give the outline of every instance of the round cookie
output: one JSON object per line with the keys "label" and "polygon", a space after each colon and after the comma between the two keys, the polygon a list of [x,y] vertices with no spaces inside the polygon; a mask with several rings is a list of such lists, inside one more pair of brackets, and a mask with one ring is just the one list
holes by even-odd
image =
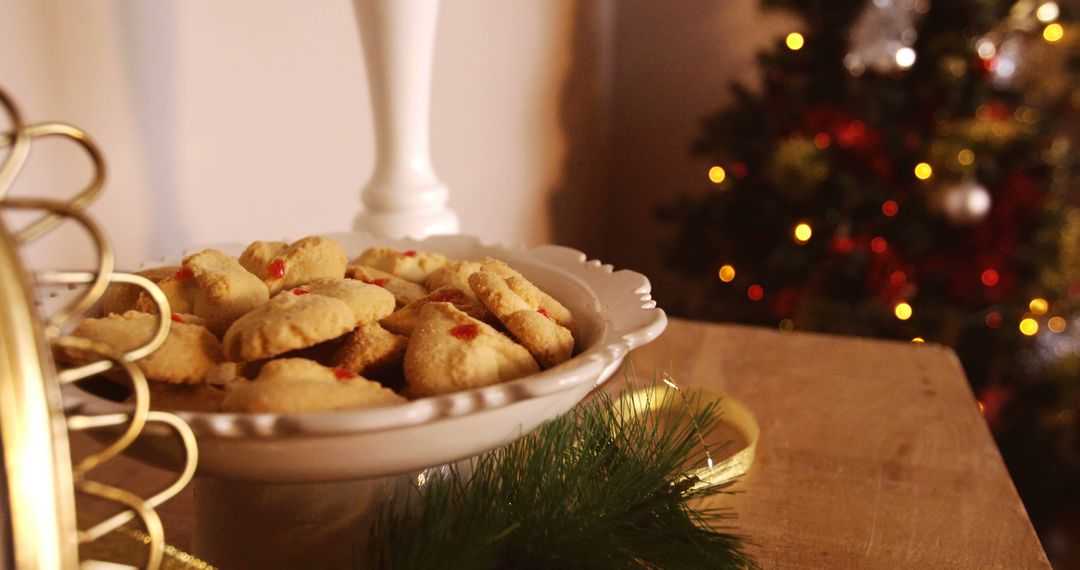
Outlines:
{"label": "round cookie", "polygon": [[367,323],[359,327],[349,334],[344,343],[330,360],[335,366],[361,374],[369,374],[376,377],[388,374],[401,367],[408,342],[408,338],[388,331],[377,323]]}
{"label": "round cookie", "polygon": [[404,369],[410,396],[430,396],[490,385],[538,372],[538,366],[528,351],[488,325],[461,312],[449,303],[428,303],[421,308],[419,322],[411,337],[406,351]]}
{"label": "round cookie", "polygon": [[347,276],[357,280],[384,288],[394,296],[398,307],[402,307],[427,295],[429,291],[423,286],[371,267],[360,265],[350,265],[347,270]]}
{"label": "round cookie", "polygon": [[[173,315],[179,318],[173,320],[168,336],[162,346],[146,357],[136,362],[148,379],[160,382],[175,383],[199,383],[207,372],[223,359],[221,345],[215,336],[205,327],[183,321],[196,318],[189,315]],[[71,334],[75,336],[107,344],[121,352],[127,352],[147,342],[155,332],[157,319],[155,315],[133,310],[100,318],[85,319]],[[96,357],[80,353],[66,352],[60,355],[69,362],[80,364],[96,360]]]}
{"label": "round cookie", "polygon": [[366,250],[356,259],[351,263],[369,266],[415,283],[424,283],[431,273],[444,266],[447,262],[447,258],[440,254],[429,252],[418,252],[414,250],[399,251],[393,248],[385,247],[371,247]]}
{"label": "round cookie", "polygon": [[298,358],[283,358],[268,362],[253,381],[238,386],[227,391],[222,404],[223,411],[254,413],[295,413],[355,408],[367,408],[393,405],[407,402],[404,398],[389,389],[346,370],[329,368],[310,360]]}
{"label": "round cookie", "polygon": [[308,347],[337,337],[353,329],[355,325],[354,311],[344,302],[336,298],[319,295],[297,295],[288,291],[275,296],[268,302],[237,319],[229,328],[223,338],[225,356],[231,361],[248,361],[268,358],[292,350]]}
{"label": "round cookie", "polygon": [[356,279],[344,278],[323,278],[305,284],[292,290],[293,294],[304,294],[308,293],[336,298],[346,303],[353,311],[356,324],[375,322],[391,314],[396,306],[396,300],[390,292],[378,286],[365,283]]}
{"label": "round cookie", "polygon": [[257,241],[250,244],[240,256],[239,261],[242,266],[265,282],[271,295],[321,278],[339,278],[344,276],[348,260],[344,249],[337,241],[320,236],[309,236],[290,244],[283,242],[265,242]]}
{"label": "round cookie", "polygon": [[574,345],[574,339],[570,330],[558,324],[542,307],[534,309],[509,286],[508,280],[489,272],[481,271],[470,276],[470,285],[473,291],[481,301],[503,324],[518,341],[522,343],[544,368],[549,368],[567,360],[571,357]]}

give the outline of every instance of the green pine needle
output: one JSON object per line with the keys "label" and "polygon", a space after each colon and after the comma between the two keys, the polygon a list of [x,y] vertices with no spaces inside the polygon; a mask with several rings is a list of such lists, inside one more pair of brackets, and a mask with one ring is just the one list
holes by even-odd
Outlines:
{"label": "green pine needle", "polygon": [[[462,469],[451,467],[430,472],[424,485],[399,492],[379,508],[371,534],[368,567],[383,569],[506,569],[647,568],[651,569],[756,568],[754,561],[744,550],[744,537],[720,531],[719,523],[734,516],[729,510],[700,507],[695,499],[727,492],[728,483],[696,489],[688,473],[693,461],[703,458],[702,443],[717,426],[716,402],[699,404],[697,394],[650,409],[637,409],[630,399],[614,399],[598,390],[592,399],[508,446],[486,453]],[[636,383],[627,378],[627,390],[637,389]]]}

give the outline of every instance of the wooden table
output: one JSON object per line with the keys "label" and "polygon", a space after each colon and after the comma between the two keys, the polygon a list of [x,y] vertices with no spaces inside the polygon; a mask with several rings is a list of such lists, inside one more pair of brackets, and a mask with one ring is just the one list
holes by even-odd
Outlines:
{"label": "wooden table", "polygon": [[[675,320],[658,340],[630,355],[638,371],[669,370],[681,384],[723,392],[745,403],[756,415],[762,427],[755,464],[738,488],[745,492],[723,500],[737,508],[739,530],[758,544],[752,548],[763,568],[1004,568],[1049,568],[1048,562],[953,352],[943,347],[798,333],[787,335],[769,330]],[[189,547],[193,520],[190,489],[161,508],[169,542],[182,549]],[[117,480],[142,483],[162,476],[131,460],[122,460],[112,468]]]}

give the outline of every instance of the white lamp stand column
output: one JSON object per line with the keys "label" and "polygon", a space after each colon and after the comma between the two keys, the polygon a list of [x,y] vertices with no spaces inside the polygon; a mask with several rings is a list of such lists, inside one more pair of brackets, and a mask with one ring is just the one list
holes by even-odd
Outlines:
{"label": "white lamp stand column", "polygon": [[396,238],[458,233],[458,217],[447,205],[449,191],[434,173],[430,156],[429,123],[432,62],[438,11],[440,0],[353,0],[362,41],[372,106],[376,148],[376,160],[372,178],[361,194],[363,209],[354,220],[354,228],[385,237]]}

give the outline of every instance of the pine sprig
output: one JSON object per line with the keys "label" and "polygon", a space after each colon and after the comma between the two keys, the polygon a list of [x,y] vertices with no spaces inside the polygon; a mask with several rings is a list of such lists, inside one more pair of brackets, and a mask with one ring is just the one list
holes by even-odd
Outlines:
{"label": "pine sprig", "polygon": [[[720,526],[734,515],[730,510],[700,507],[699,498],[726,492],[729,483],[700,487],[689,472],[703,457],[702,443],[718,425],[716,402],[701,403],[695,394],[677,402],[668,400],[652,408],[627,398],[615,399],[598,390],[592,399],[508,446],[489,452],[463,467],[452,466],[427,473],[424,484],[401,490],[379,509],[370,537],[367,566],[382,569],[482,569],[629,568],[640,569],[757,568],[743,548],[745,539]],[[628,390],[637,389],[636,383],[627,379]]]}

